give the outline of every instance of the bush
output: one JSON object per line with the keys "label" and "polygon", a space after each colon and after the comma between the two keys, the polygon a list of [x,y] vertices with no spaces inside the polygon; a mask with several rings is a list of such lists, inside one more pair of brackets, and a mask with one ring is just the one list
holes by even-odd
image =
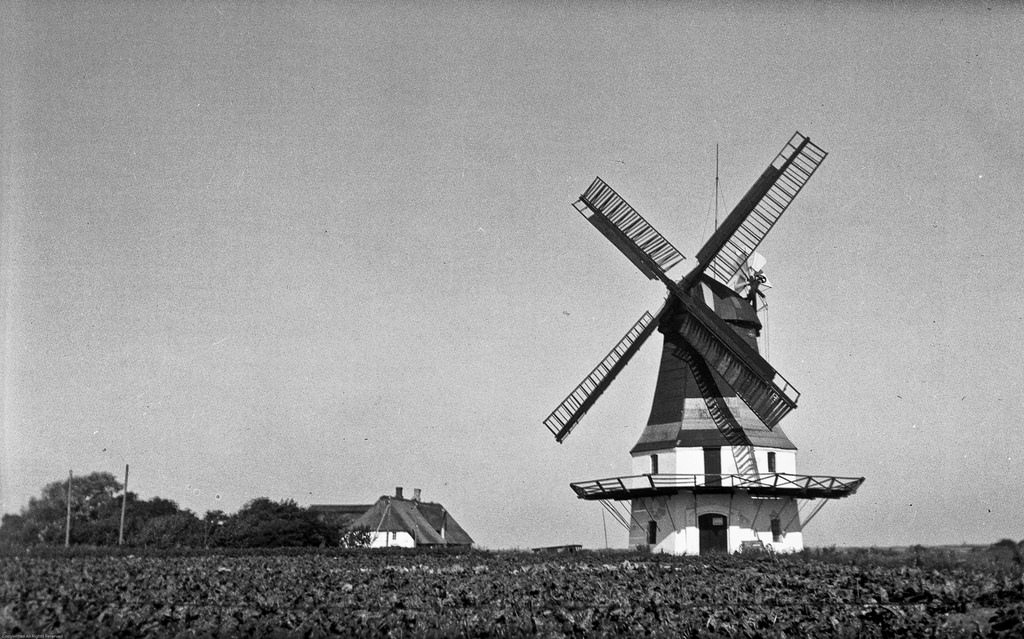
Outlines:
{"label": "bush", "polygon": [[224,525],[218,545],[237,547],[337,546],[339,541],[337,531],[319,520],[314,512],[299,507],[292,499],[278,502],[262,497],[249,502],[236,514],[228,518]]}
{"label": "bush", "polygon": [[170,514],[162,515],[146,520],[134,540],[134,544],[158,548],[176,548],[201,545],[203,532],[203,523],[192,513],[187,511]]}
{"label": "bush", "polygon": [[[220,511],[207,512],[202,520],[170,500],[156,496],[143,502],[132,492],[124,493],[122,486],[111,473],[96,472],[73,478],[71,482],[71,519],[70,542],[76,546],[117,546],[120,532],[122,500],[126,506],[124,542],[133,547],[171,548],[194,547],[326,547],[330,546],[361,547],[369,544],[369,533],[362,531],[341,535],[337,527],[326,524],[314,512],[300,507],[292,500],[276,502],[264,497],[251,500],[236,514],[228,515]],[[31,499],[21,513],[4,515],[0,527],[0,547],[13,553],[22,548],[40,545],[64,546],[67,510],[68,482],[63,479],[46,485],[40,497]]]}

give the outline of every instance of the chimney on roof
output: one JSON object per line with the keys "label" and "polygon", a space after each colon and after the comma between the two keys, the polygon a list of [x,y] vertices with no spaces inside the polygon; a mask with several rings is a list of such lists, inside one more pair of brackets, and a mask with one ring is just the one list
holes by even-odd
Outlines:
{"label": "chimney on roof", "polygon": [[413,500],[419,502],[421,497],[421,489],[415,487],[413,495]]}
{"label": "chimney on roof", "polygon": [[403,499],[403,487],[399,486],[395,488],[395,498],[399,499]]}

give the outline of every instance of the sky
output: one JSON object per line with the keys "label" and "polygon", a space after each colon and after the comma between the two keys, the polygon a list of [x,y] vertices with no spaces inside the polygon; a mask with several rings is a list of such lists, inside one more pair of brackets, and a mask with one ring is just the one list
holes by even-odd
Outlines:
{"label": "sky", "polygon": [[1024,4],[1016,3],[307,3],[10,3],[0,5],[0,284],[3,296],[3,409],[0,510],[17,514],[45,485],[74,473],[131,471],[128,489],[194,510],[236,510],[255,496],[308,504],[369,503],[400,486],[442,503],[483,548],[521,548],[561,544],[625,547],[627,535],[594,503],[576,499],[569,482],[630,474],[630,451],[649,413],[661,348],[653,338],[561,446],[541,422],[640,316],[664,299],[664,288],[647,280],[570,205],[599,174],[692,260],[713,226],[716,145],[722,202],[734,205],[796,130],[830,153],[759,250],[768,260],[768,359],[801,393],[800,406],[783,421],[802,473],[867,477],[856,496],[828,503],[804,531],[808,546],[986,543],[1024,537],[1024,381],[1018,332],[1024,325],[1024,64]]}

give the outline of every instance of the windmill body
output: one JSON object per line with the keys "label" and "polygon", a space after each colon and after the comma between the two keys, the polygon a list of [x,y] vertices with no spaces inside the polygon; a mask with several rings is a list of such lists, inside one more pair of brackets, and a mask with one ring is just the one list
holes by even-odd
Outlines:
{"label": "windmill body", "polygon": [[[751,496],[749,492],[735,486],[737,478],[766,475],[796,476],[796,447],[779,426],[769,431],[717,375],[713,374],[718,399],[732,416],[734,432],[723,432],[714,419],[690,366],[678,355],[680,348],[668,322],[664,337],[658,377],[648,423],[631,451],[633,476],[654,475],[648,482],[693,480],[693,488],[643,495],[630,500],[629,546],[645,546],[675,554],[695,554],[738,551],[751,544],[779,551],[798,551],[804,546],[797,498],[787,494]],[[710,279],[702,284],[703,299],[710,301],[717,315],[731,326],[755,349],[760,326],[756,313],[746,299]]]}
{"label": "windmill body", "polygon": [[803,548],[802,528],[828,500],[853,495],[864,479],[797,474],[796,448],[778,424],[795,407],[800,393],[759,354],[757,339],[761,330],[756,307],[768,280],[763,275],[764,260],[753,252],[826,155],[823,151],[797,132],[697,255],[697,265],[682,279],[668,273],[686,259],[599,177],[574,206],[649,278],[662,280],[670,294],[657,314],[645,313],[601,362],[544,421],[560,443],[654,331],[662,333],[662,356],[649,420],[632,450],[632,475],[571,483],[579,498],[599,501],[629,532],[630,545],[677,554],[735,552],[750,546],[786,552]]}

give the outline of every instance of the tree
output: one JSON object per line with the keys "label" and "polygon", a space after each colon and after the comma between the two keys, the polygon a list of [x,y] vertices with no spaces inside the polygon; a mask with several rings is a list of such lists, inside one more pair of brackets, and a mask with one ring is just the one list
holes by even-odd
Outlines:
{"label": "tree", "polygon": [[139,535],[144,531],[151,520],[168,517],[180,514],[188,514],[195,519],[195,515],[186,510],[182,511],[174,501],[159,497],[154,497],[148,500],[140,500],[134,492],[129,491],[127,495],[125,533],[125,543],[131,545],[138,544],[147,545],[144,541],[139,539]]}
{"label": "tree", "polygon": [[337,531],[320,521],[314,513],[297,505],[292,499],[275,502],[264,496],[247,502],[235,515],[228,518],[224,525],[223,538],[223,545],[242,547],[313,546],[337,545],[338,541]]}
{"label": "tree", "polygon": [[1024,550],[1024,540],[1019,544],[1010,539],[1005,538],[989,546],[989,552],[994,558],[997,563],[1004,564],[1013,564],[1020,565],[1024,564],[1024,553],[1021,552]]}
{"label": "tree", "polygon": [[0,526],[0,545],[19,545],[25,543],[24,538],[31,537],[31,533],[26,532],[27,521],[23,515],[8,514],[4,514]]}
{"label": "tree", "polygon": [[203,523],[190,511],[177,511],[145,519],[132,543],[139,545],[161,548],[174,548],[199,546],[202,541]]}
{"label": "tree", "polygon": [[[93,473],[72,479],[71,502],[71,542],[89,544],[116,543],[119,519],[119,503],[115,497],[123,487],[112,474],[104,472]],[[64,541],[67,501],[67,479],[46,484],[39,498],[31,498],[27,507],[17,516],[4,517],[0,531],[5,540],[25,544],[39,543],[60,544]]]}
{"label": "tree", "polygon": [[[218,510],[207,512],[201,520],[188,510],[183,510],[173,501],[159,497],[142,500],[133,492],[122,493],[123,487],[112,474],[103,471],[73,478],[71,496],[71,541],[76,544],[117,545],[120,523],[122,498],[126,503],[125,542],[130,545],[162,547],[203,546],[263,547],[284,546],[366,546],[370,535],[364,531],[346,534],[342,540],[338,527],[322,520],[317,513],[299,506],[292,500],[276,502],[264,497],[251,500],[232,516]],[[67,480],[46,484],[40,497],[32,499],[19,515],[5,515],[0,523],[0,543],[17,545],[32,544],[63,544],[67,506]]]}
{"label": "tree", "polygon": [[[189,517],[196,517],[187,511],[181,511],[176,503],[167,499],[156,497],[143,501],[133,492],[123,493],[123,486],[111,473],[94,472],[88,475],[73,477],[71,485],[71,542],[77,544],[114,545],[118,542],[122,499],[126,499],[125,541],[131,545],[141,532],[149,527],[146,539],[162,536],[157,531],[164,527],[177,525],[184,526]],[[67,509],[67,479],[46,484],[40,497],[31,499],[20,515],[6,515],[0,527],[0,539],[7,543],[22,544],[63,544]],[[160,523],[149,526],[148,522],[154,519],[161,519]]]}
{"label": "tree", "polygon": [[223,532],[224,526],[230,521],[230,517],[221,510],[206,511],[202,523],[203,529],[202,542],[203,548],[221,546],[225,536]]}

